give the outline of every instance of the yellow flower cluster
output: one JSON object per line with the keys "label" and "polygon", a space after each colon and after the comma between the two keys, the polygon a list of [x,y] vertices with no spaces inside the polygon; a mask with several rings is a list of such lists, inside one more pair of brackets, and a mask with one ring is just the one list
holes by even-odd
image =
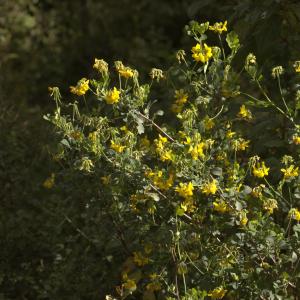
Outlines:
{"label": "yellow flower cluster", "polygon": [[282,174],[283,172],[284,178],[285,179],[287,179],[295,177],[299,175],[298,169],[300,168],[296,167],[296,169],[294,165],[290,165],[289,167],[285,169],[283,167],[281,170]]}
{"label": "yellow flower cluster", "polygon": [[240,108],[239,113],[236,115],[239,117],[247,120],[251,120],[252,118],[252,114],[250,110],[245,107],[247,106],[243,105]]}
{"label": "yellow flower cluster", "polygon": [[178,186],[175,189],[175,190],[180,196],[184,198],[188,198],[194,195],[193,194],[194,187],[192,182],[186,183],[184,183],[180,182]]}
{"label": "yellow flower cluster", "polygon": [[203,194],[208,195],[213,194],[213,196],[216,192],[218,188],[217,187],[217,181],[218,180],[214,179],[212,181],[207,183],[202,186],[202,190],[201,188]]}
{"label": "yellow flower cluster", "polygon": [[209,61],[209,60],[212,56],[212,48],[208,46],[204,42],[204,45],[203,46],[198,43],[193,47],[192,48],[192,56],[196,62],[200,62],[205,63]]}
{"label": "yellow flower cluster", "polygon": [[236,132],[229,130],[226,132],[226,137],[229,139],[233,138],[236,134]]}
{"label": "yellow flower cluster", "polygon": [[84,136],[82,132],[77,130],[75,130],[70,133],[70,137],[71,137],[75,140],[80,141],[82,140]]}
{"label": "yellow flower cluster", "polygon": [[193,159],[194,160],[198,160],[199,156],[200,158],[204,158],[205,156],[203,151],[206,145],[204,142],[201,142],[197,144],[193,146],[194,145],[190,145],[188,152],[189,153],[190,153]]}
{"label": "yellow flower cluster", "polygon": [[240,225],[244,226],[248,223],[247,212],[244,210],[240,212]]}
{"label": "yellow flower cluster", "polygon": [[253,165],[252,171],[254,176],[260,178],[262,178],[268,175],[269,171],[270,168],[266,167],[264,162],[260,163],[258,161],[254,167]]}
{"label": "yellow flower cluster", "polygon": [[82,78],[77,84],[74,88],[74,86],[70,86],[70,92],[76,95],[80,96],[85,95],[89,88],[89,80],[85,78]]}
{"label": "yellow flower cluster", "polygon": [[112,139],[111,142],[110,148],[119,153],[122,153],[126,147],[119,144],[116,144]]}
{"label": "yellow flower cluster", "polygon": [[106,62],[102,59],[95,59],[95,61],[93,67],[95,69],[99,72],[103,74],[103,75],[108,73],[108,66],[107,62]]}
{"label": "yellow flower cluster", "polygon": [[229,209],[229,208],[227,204],[223,199],[219,199],[219,200],[213,202],[213,209],[218,212],[223,213],[227,212]]}
{"label": "yellow flower cluster", "polygon": [[129,279],[129,277],[123,284],[123,288],[131,292],[134,292],[137,288],[136,283],[133,279]]}
{"label": "yellow flower cluster", "polygon": [[296,135],[294,136],[293,136],[292,140],[294,144],[299,145],[300,145],[300,136]]}
{"label": "yellow flower cluster", "polygon": [[192,137],[188,136],[183,132],[179,132],[181,139],[185,139],[185,141],[183,141],[184,144],[189,146],[188,151],[191,155],[193,160],[198,160],[199,158],[203,159],[205,157],[204,150],[204,149],[208,148],[212,145],[214,141],[210,139],[209,139],[205,141],[201,142],[201,136],[198,134],[197,134]]}
{"label": "yellow flower cluster", "polygon": [[120,75],[121,76],[127,79],[133,77],[134,73],[134,70],[133,70],[129,67],[124,66],[122,62],[120,61],[116,61],[115,64],[116,69]]}
{"label": "yellow flower cluster", "polygon": [[55,182],[55,174],[53,173],[44,181],[43,186],[44,188],[49,189],[50,189],[54,186]]}
{"label": "yellow flower cluster", "polygon": [[216,22],[213,26],[209,26],[209,30],[213,31],[219,34],[220,34],[224,31],[225,33],[227,30],[227,21],[223,22],[225,23],[221,22]]}
{"label": "yellow flower cluster", "polygon": [[173,103],[171,107],[171,111],[175,113],[179,113],[181,112],[183,108],[185,103],[187,102],[188,98],[188,94],[185,93],[184,90],[180,89],[175,91],[175,103]]}
{"label": "yellow flower cluster", "polygon": [[96,131],[92,131],[94,132],[90,132],[88,136],[88,138],[91,142],[95,143],[97,140],[98,136],[98,132]]}
{"label": "yellow flower cluster", "polygon": [[207,131],[208,130],[212,129],[215,125],[215,123],[213,119],[208,117],[209,116],[206,116],[203,121],[204,127]]}
{"label": "yellow flower cluster", "polygon": [[251,194],[253,197],[257,198],[261,198],[262,196],[263,189],[265,188],[265,185],[261,184],[260,185],[253,188]]}
{"label": "yellow flower cluster", "polygon": [[165,145],[167,142],[168,141],[166,137],[164,137],[159,134],[159,135],[158,139],[156,139],[154,140],[156,147],[157,150],[164,150]]}
{"label": "yellow flower cluster", "polygon": [[295,72],[299,73],[300,71],[300,61],[295,61],[294,66]]}
{"label": "yellow flower cluster", "polygon": [[149,76],[154,80],[155,78],[158,83],[160,80],[165,78],[163,71],[161,69],[153,68],[152,68],[149,74]]}
{"label": "yellow flower cluster", "polygon": [[166,137],[164,137],[159,134],[159,138],[154,140],[155,145],[156,147],[156,151],[159,155],[161,160],[164,161],[172,161],[174,156],[172,150],[167,150],[166,151],[165,146],[167,142],[168,141]]}
{"label": "yellow flower cluster", "polygon": [[133,259],[134,263],[138,266],[143,266],[149,263],[149,258],[148,258],[144,256],[143,255],[140,251],[136,252],[133,252]]}
{"label": "yellow flower cluster", "polygon": [[120,98],[120,93],[121,93],[115,86],[113,89],[108,91],[105,96],[105,100],[107,103],[108,104],[113,104],[118,102]]}
{"label": "yellow flower cluster", "polygon": [[278,204],[276,200],[271,198],[268,198],[264,200],[263,206],[264,210],[267,210],[271,215],[273,212],[273,210],[278,208]]}
{"label": "yellow flower cluster", "polygon": [[151,171],[147,171],[145,175],[150,179],[152,180],[154,185],[160,189],[163,190],[167,190],[171,188],[174,182],[174,174],[171,172],[168,178],[168,179],[165,180],[163,177],[163,172],[161,171],[156,172],[156,173]]}
{"label": "yellow flower cluster", "polygon": [[225,295],[227,291],[228,290],[226,290],[221,286],[222,287],[218,287],[208,293],[208,297],[209,296],[213,299],[222,299]]}
{"label": "yellow flower cluster", "polygon": [[182,214],[181,211],[190,213],[194,212],[196,208],[195,203],[192,197],[188,197],[186,198],[185,198],[183,202],[180,205],[180,211],[177,207],[177,214],[180,215]]}
{"label": "yellow flower cluster", "polygon": [[249,146],[250,141],[248,140],[244,140],[243,138],[239,138],[239,139],[233,141],[234,149],[237,151],[245,151]]}
{"label": "yellow flower cluster", "polygon": [[297,221],[300,221],[300,212],[297,208],[294,208],[290,209],[290,210],[288,214],[289,218],[293,219]]}

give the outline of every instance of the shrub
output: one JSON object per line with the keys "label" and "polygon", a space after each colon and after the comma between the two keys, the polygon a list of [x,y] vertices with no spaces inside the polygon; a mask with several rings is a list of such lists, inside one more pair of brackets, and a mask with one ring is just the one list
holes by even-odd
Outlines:
{"label": "shrub", "polygon": [[[232,31],[227,33],[227,22],[215,24],[192,22],[186,27],[188,35],[196,41],[189,54],[179,49],[174,65],[166,71],[151,69],[149,83],[140,83],[138,71],[117,61],[112,69],[104,60],[95,59],[95,79],[83,78],[70,88],[73,100],[68,103],[63,102],[58,87],[49,88],[57,107],[53,114],[44,117],[55,126],[56,132],[61,140],[54,158],[61,164],[61,170],[55,176],[62,182],[70,173],[84,175],[85,181],[73,183],[76,189],[93,191],[85,199],[82,210],[86,223],[92,217],[101,234],[89,238],[101,248],[101,263],[106,278],[102,280],[102,292],[107,293],[106,299],[282,299],[296,299],[299,292],[299,192],[299,158],[300,128],[298,124],[299,95],[298,84],[299,62],[286,67],[277,66],[270,70],[275,83],[269,88],[264,83],[264,77],[254,54],[247,55],[242,70],[235,67],[235,58],[240,46],[237,34]],[[284,88],[285,76],[294,76],[294,85]],[[155,100],[151,97],[158,88],[164,95]],[[211,46],[208,37],[219,39],[219,46]]]}

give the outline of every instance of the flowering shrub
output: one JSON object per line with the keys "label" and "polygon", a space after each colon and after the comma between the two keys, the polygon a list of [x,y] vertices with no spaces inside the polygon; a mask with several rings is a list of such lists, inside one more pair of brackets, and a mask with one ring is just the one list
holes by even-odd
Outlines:
{"label": "flowering shrub", "polygon": [[[49,189],[70,170],[85,174],[94,190],[94,196],[85,203],[86,216],[95,209],[104,220],[110,220],[106,233],[110,240],[101,254],[107,261],[106,276],[118,272],[118,278],[105,288],[111,292],[107,299],[296,299],[299,292],[300,219],[299,162],[300,129],[298,122],[300,92],[297,85],[299,68],[298,62],[284,70],[280,65],[271,71],[277,91],[270,95],[254,53],[246,57],[244,66],[240,71],[233,62],[241,46],[236,32],[227,32],[227,22],[214,24],[191,22],[186,31],[195,41],[190,53],[183,50],[177,51],[175,64],[169,70],[151,69],[149,83],[140,83],[138,71],[118,61],[111,68],[104,60],[96,59],[94,65],[97,76],[93,79],[82,78],[70,91],[74,100],[68,103],[63,103],[58,88],[49,88],[57,106],[54,114],[44,117],[53,124],[61,140],[54,157],[62,166],[60,174],[51,174],[44,184]],[[170,97],[153,101],[151,92],[159,85]],[[295,86],[283,88],[284,72],[295,77]],[[219,41],[218,46],[206,41],[209,37]],[[170,109],[163,111],[167,101]],[[82,186],[82,192],[88,187]]]}

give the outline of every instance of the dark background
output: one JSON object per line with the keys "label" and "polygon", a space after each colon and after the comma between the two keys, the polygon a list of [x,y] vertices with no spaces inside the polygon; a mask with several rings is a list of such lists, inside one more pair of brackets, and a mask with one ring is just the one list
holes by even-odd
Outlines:
{"label": "dark background", "polygon": [[[242,46],[240,53],[254,52],[260,64],[268,69],[278,65],[291,65],[294,60],[300,59],[300,1],[260,0],[219,1],[209,0],[167,0],[75,0],[71,1],[37,0],[0,0],[0,199],[1,203],[0,218],[0,299],[101,299],[111,282],[116,281],[118,270],[112,278],[105,277],[107,266],[101,257],[102,246],[93,241],[99,237],[99,226],[106,227],[96,215],[86,216],[81,213],[83,198],[92,197],[92,189],[83,191],[78,187],[74,188],[67,185],[59,185],[53,190],[45,190],[41,183],[58,167],[50,158],[51,147],[55,144],[55,138],[42,115],[52,110],[53,105],[47,91],[48,86],[60,86],[63,95],[68,95],[68,86],[76,84],[78,79],[92,74],[93,58],[102,58],[111,64],[117,59],[138,69],[142,78],[146,80],[151,67],[167,68],[173,58],[176,50],[189,47],[191,42],[186,36],[184,26],[191,20],[214,22],[228,20],[229,27],[239,34]],[[78,226],[95,239],[91,241],[78,232]],[[78,180],[77,175],[70,175],[69,181]],[[80,178],[82,183],[88,179]]]}

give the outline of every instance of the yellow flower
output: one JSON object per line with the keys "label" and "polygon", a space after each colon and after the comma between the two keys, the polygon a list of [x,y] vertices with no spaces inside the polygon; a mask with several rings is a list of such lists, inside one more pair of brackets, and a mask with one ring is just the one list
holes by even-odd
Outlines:
{"label": "yellow flower", "polygon": [[225,23],[221,22],[216,22],[213,26],[209,26],[209,30],[213,31],[219,34],[220,34],[224,31],[225,33],[227,30],[227,21],[223,22]]}
{"label": "yellow flower", "polygon": [[211,291],[208,295],[209,296],[213,299],[222,299],[225,295],[227,291],[228,290],[226,290],[221,286],[222,287],[218,287]]}
{"label": "yellow flower", "polygon": [[108,66],[107,62],[106,62],[102,59],[95,59],[95,61],[93,67],[95,69],[101,73],[103,74],[107,74],[108,72]]}
{"label": "yellow flower", "polygon": [[134,263],[138,266],[143,266],[149,263],[149,259],[146,257],[144,257],[140,251],[136,252],[133,252],[133,259]]}
{"label": "yellow flower", "polygon": [[154,140],[156,147],[156,149],[157,151],[165,149],[164,148],[164,146],[167,142],[167,138],[162,136],[159,133],[159,138]]}
{"label": "yellow flower", "polygon": [[120,98],[120,94],[121,92],[115,87],[114,86],[113,90],[110,90],[106,93],[105,97],[105,101],[108,103],[106,104],[113,104],[118,102]]}
{"label": "yellow flower", "polygon": [[252,115],[251,111],[247,109],[245,105],[242,105],[240,108],[240,110],[238,114],[237,115],[238,117],[249,120],[252,119]]}
{"label": "yellow flower", "polygon": [[290,209],[290,210],[288,214],[289,218],[293,219],[297,221],[300,221],[300,212],[297,208],[294,208]]}
{"label": "yellow flower", "polygon": [[243,227],[244,226],[247,224],[248,220],[246,211],[242,211],[240,214],[240,223]]}
{"label": "yellow flower", "polygon": [[270,168],[268,168],[266,167],[264,162],[261,163],[261,165],[258,161],[255,167],[254,165],[252,171],[254,176],[259,178],[263,178],[263,177],[267,176]]}
{"label": "yellow flower", "polygon": [[209,118],[207,115],[203,121],[204,125],[204,127],[207,131],[208,130],[212,129],[215,125],[215,124],[214,120],[210,118]]}
{"label": "yellow flower", "polygon": [[183,142],[185,145],[189,145],[193,142],[192,141],[191,137],[187,136],[184,136],[186,140]]}
{"label": "yellow flower", "polygon": [[181,183],[180,181],[179,186],[176,187],[175,190],[178,194],[184,198],[187,198],[194,195],[193,194],[194,187],[192,182],[186,183]]}
{"label": "yellow flower", "polygon": [[218,180],[214,179],[212,181],[203,185],[202,189],[202,193],[207,194],[205,195],[215,194],[217,190],[217,181]]}
{"label": "yellow flower", "polygon": [[[168,189],[172,186],[173,182],[173,174],[170,174],[170,176],[168,180],[166,181],[163,179],[163,172],[161,171],[155,172],[157,173],[150,171],[152,170],[148,170],[145,172],[145,176],[152,180],[154,185],[163,190],[167,190]],[[168,181],[168,184],[167,182]]]}
{"label": "yellow flower", "polygon": [[128,67],[124,67],[124,68],[118,70],[118,71],[120,75],[121,76],[125,78],[129,78],[133,77],[134,73],[132,69]]}
{"label": "yellow flower", "polygon": [[226,137],[230,139],[237,133],[235,132],[230,130],[226,133]]}
{"label": "yellow flower", "polygon": [[70,137],[71,137],[75,140],[81,141],[82,140],[84,135],[82,134],[83,133],[77,130],[76,130],[70,133]]}
{"label": "yellow flower", "polygon": [[131,292],[135,291],[137,288],[136,283],[135,281],[131,279],[127,279],[125,283],[123,283],[123,287],[127,290],[129,290]]}
{"label": "yellow flower", "polygon": [[126,147],[119,144],[117,144],[112,140],[111,139],[111,144],[110,148],[119,153],[122,153]]}
{"label": "yellow flower", "polygon": [[251,194],[253,197],[257,198],[261,198],[262,196],[262,192],[265,187],[265,185],[261,184],[260,185],[253,188]]}
{"label": "yellow flower", "polygon": [[185,90],[181,89],[180,90],[176,90],[175,93],[175,98],[177,103],[180,104],[185,104],[187,102],[188,98],[188,94],[183,91]]}
{"label": "yellow flower", "polygon": [[171,111],[176,114],[181,113],[183,109],[184,106],[182,105],[176,104],[178,103],[173,103],[171,106]]}
{"label": "yellow flower", "polygon": [[185,93],[183,89],[180,89],[175,91],[175,103],[173,103],[171,107],[171,111],[175,113],[179,113],[181,112],[183,108],[185,103],[187,102],[188,98],[188,94]]}
{"label": "yellow flower", "polygon": [[120,130],[124,132],[126,135],[129,131],[126,125],[125,125],[121,127],[120,126]]}
{"label": "yellow flower", "polygon": [[133,77],[134,73],[134,70],[133,70],[129,67],[124,66],[122,62],[120,61],[115,61],[115,65],[116,69],[120,75],[121,76],[125,78],[129,78]]}
{"label": "yellow flower", "polygon": [[299,73],[300,71],[300,61],[295,61],[294,65],[295,71],[295,72]]}
{"label": "yellow flower", "polygon": [[273,210],[278,208],[277,201],[275,199],[267,198],[269,199],[265,199],[263,205],[264,210],[267,210],[271,215],[273,212]]}
{"label": "yellow flower", "polygon": [[185,59],[186,54],[184,50],[180,49],[182,50],[178,50],[176,53],[176,58],[178,61],[180,65],[182,61],[186,62]]}
{"label": "yellow flower", "polygon": [[225,201],[220,199],[220,200],[213,202],[213,209],[218,212],[222,213],[226,213],[224,212],[228,211],[229,208]]}
{"label": "yellow flower", "polygon": [[147,210],[149,214],[152,214],[152,216],[155,212],[157,208],[156,207],[153,203],[151,203]]}
{"label": "yellow flower", "polygon": [[205,157],[203,156],[205,156],[203,151],[206,145],[204,142],[200,142],[202,143],[197,144],[194,146],[190,146],[189,151],[188,151],[191,155],[193,159],[194,160],[198,160],[198,157],[203,158]]}
{"label": "yellow flower", "polygon": [[191,197],[187,197],[181,204],[180,207],[184,212],[188,212],[189,213],[193,212],[196,208],[194,201]]}
{"label": "yellow flower", "polygon": [[293,137],[293,143],[297,145],[300,145],[300,136],[296,135],[294,136]]}
{"label": "yellow flower", "polygon": [[160,153],[160,157],[161,161],[172,161],[174,156],[173,152],[170,150],[166,151],[161,151]]}
{"label": "yellow flower", "polygon": [[234,147],[237,151],[240,150],[238,151],[242,151],[246,150],[247,147],[248,149],[250,141],[249,140],[245,140],[242,138],[240,138],[234,141]]}
{"label": "yellow flower", "polygon": [[162,70],[161,69],[153,68],[152,68],[149,74],[152,79],[156,79],[157,82],[161,81],[160,80],[165,78],[165,77]]}
{"label": "yellow flower", "polygon": [[298,176],[299,175],[298,170],[300,168],[293,166],[295,165],[291,165],[286,169],[281,169],[281,173],[282,171],[284,175],[284,179],[286,179]]}
{"label": "yellow flower", "polygon": [[88,137],[91,142],[95,143],[97,141],[98,133],[99,132],[96,131],[89,133]]}
{"label": "yellow flower", "polygon": [[197,43],[192,49],[192,56],[196,62],[200,62],[205,63],[209,61],[209,60],[212,56],[212,48],[204,44],[204,47]]}
{"label": "yellow flower", "polygon": [[55,182],[55,174],[53,173],[44,181],[43,186],[45,188],[50,189],[54,186]]}
{"label": "yellow flower", "polygon": [[102,182],[104,185],[108,185],[109,184],[111,180],[111,176],[109,175],[107,176],[105,176],[101,177]]}
{"label": "yellow flower", "polygon": [[83,95],[88,91],[89,87],[89,80],[85,78],[83,78],[77,83],[76,87],[72,86],[70,86],[70,92],[79,96],[81,96]]}

